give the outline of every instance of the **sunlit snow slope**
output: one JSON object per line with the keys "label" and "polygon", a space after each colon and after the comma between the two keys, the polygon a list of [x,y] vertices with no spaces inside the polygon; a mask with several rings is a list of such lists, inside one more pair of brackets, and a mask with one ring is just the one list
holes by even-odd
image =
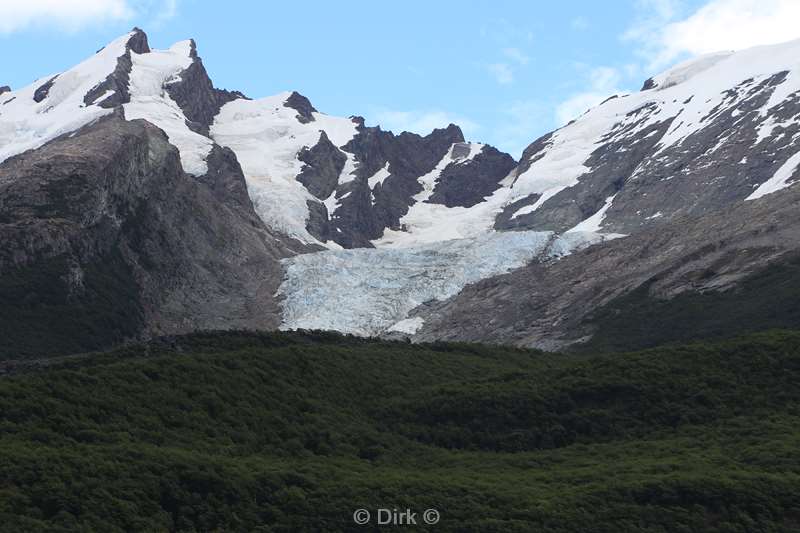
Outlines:
{"label": "sunlit snow slope", "polygon": [[503,227],[565,230],[593,217],[591,227],[609,232],[630,233],[647,224],[658,224],[682,215],[696,215],[789,187],[798,177],[800,98],[800,40],[778,45],[764,46],[742,51],[713,54],[688,61],[648,80],[642,91],[607,100],[568,125],[538,140],[527,149],[516,172],[517,176],[510,190],[501,192],[507,205]]}
{"label": "sunlit snow slope", "polygon": [[38,147],[60,135],[71,132],[99,117],[112,112],[112,110],[98,106],[112,94],[102,94],[93,105],[86,105],[84,98],[89,91],[100,84],[116,67],[118,58],[126,53],[126,45],[132,34],[127,34],[113,41],[96,54],[73,68],[57,75],[46,76],[21,89],[0,94],[0,162],[14,155]]}

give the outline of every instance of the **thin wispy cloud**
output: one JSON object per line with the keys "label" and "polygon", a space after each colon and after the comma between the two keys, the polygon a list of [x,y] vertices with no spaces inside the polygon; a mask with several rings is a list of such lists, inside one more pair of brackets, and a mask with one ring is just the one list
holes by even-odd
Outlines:
{"label": "thin wispy cloud", "polygon": [[501,45],[511,46],[521,43],[531,43],[534,39],[534,34],[531,30],[529,24],[516,24],[504,18],[500,18],[484,22],[479,31],[480,36],[493,41]]}
{"label": "thin wispy cloud", "polygon": [[508,47],[503,49],[503,53],[506,57],[515,62],[521,65],[525,65],[529,63],[530,58],[523,52],[518,48],[514,47]]}
{"label": "thin wispy cloud", "polygon": [[486,65],[486,69],[498,84],[506,85],[514,82],[516,69],[523,67],[529,63],[530,57],[523,52],[520,48],[514,47],[506,47],[501,50],[501,54],[505,57],[504,61],[493,63]]}
{"label": "thin wispy cloud", "polygon": [[580,16],[574,18],[570,21],[570,25],[571,29],[578,31],[582,31],[588,29],[590,25],[588,21],[585,17]]}
{"label": "thin wispy cloud", "polygon": [[556,107],[555,118],[557,126],[561,126],[578,117],[610,96],[624,92],[619,88],[622,78],[619,71],[615,68],[603,66],[594,68],[589,71],[587,78],[588,89],[572,95]]}
{"label": "thin wispy cloud", "polygon": [[496,63],[486,66],[489,72],[499,84],[511,84],[514,80],[514,74],[510,65],[506,63]]}
{"label": "thin wispy cloud", "polygon": [[158,0],[150,3],[149,7],[145,11],[151,15],[152,21],[148,26],[160,27],[177,15],[178,11],[178,0]]}
{"label": "thin wispy cloud", "polygon": [[379,124],[385,130],[390,130],[396,133],[407,131],[422,135],[426,135],[436,128],[444,128],[453,123],[459,125],[466,136],[474,134],[479,128],[478,124],[466,117],[440,110],[403,110],[375,109],[370,115],[372,122]]}
{"label": "thin wispy cloud", "polygon": [[536,100],[518,100],[499,110],[502,120],[496,128],[491,133],[495,143],[517,159],[521,156],[522,152],[534,139],[532,138],[533,132],[541,131],[550,127],[552,110],[540,101]]}

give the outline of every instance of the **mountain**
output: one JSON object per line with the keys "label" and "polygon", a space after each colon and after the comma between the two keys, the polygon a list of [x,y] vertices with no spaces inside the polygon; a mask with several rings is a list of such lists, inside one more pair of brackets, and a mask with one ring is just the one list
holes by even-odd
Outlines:
{"label": "mountain", "polygon": [[[620,339],[639,329],[637,343],[624,347],[641,347],[665,341],[712,336],[769,327],[800,325],[799,309],[790,297],[798,248],[798,190],[790,186],[800,177],[800,40],[789,43],[703,57],[681,64],[647,81],[639,93],[609,99],[570,124],[534,142],[525,150],[512,187],[512,201],[498,218],[497,228],[599,231],[627,235],[624,239],[581,251],[553,265],[532,264],[512,273],[478,283],[446,302],[419,309],[416,315],[424,325],[418,340],[445,338],[515,343],[552,349],[590,340],[614,319]],[[777,269],[784,273],[765,287],[762,281]],[[689,310],[711,305],[704,314]],[[709,304],[716,297],[725,304]],[[752,285],[762,283],[754,295]]]}
{"label": "mountain", "polygon": [[[144,32],[136,28],[68,71],[45,77],[22,89],[0,89],[0,272],[0,324],[15,333],[5,356],[93,349],[132,339],[212,328],[310,328],[425,340],[478,340],[554,349],[606,340],[608,327],[628,336],[617,318],[647,308],[649,319],[636,321],[640,338],[658,328],[658,311],[686,298],[729,298],[728,309],[753,301],[749,286],[777,268],[791,279],[798,241],[793,183],[800,175],[800,41],[696,58],[648,80],[640,92],[610,98],[571,123],[534,141],[517,161],[489,145],[467,141],[456,124],[424,135],[386,132],[357,116],[335,117],[319,112],[307,98],[293,91],[258,99],[214,87],[192,39],[163,50],[152,49]],[[693,320],[692,338],[739,330],[755,317],[723,314],[728,318]],[[794,325],[795,309],[788,301],[781,317],[757,320],[761,327]],[[780,295],[780,285],[772,284],[758,293]]]}

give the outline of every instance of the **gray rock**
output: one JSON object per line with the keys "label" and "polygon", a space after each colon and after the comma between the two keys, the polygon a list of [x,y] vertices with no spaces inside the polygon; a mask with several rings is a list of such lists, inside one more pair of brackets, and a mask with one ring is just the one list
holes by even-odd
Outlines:
{"label": "gray rock", "polygon": [[195,41],[191,40],[190,55],[192,59],[192,64],[178,75],[179,81],[167,84],[166,89],[170,96],[179,106],[188,120],[187,126],[197,133],[208,136],[210,126],[223,105],[238,98],[246,98],[243,94],[237,91],[232,92],[215,88],[200,58],[197,54]]}
{"label": "gray rock", "polygon": [[[84,95],[84,104],[90,105],[97,103],[100,107],[111,108],[130,102],[129,85],[129,78],[132,67],[131,52],[139,54],[149,53],[150,51],[146,34],[138,28],[133,28],[133,34],[126,44],[126,52],[118,58],[115,70],[102,82],[93,88]],[[97,100],[109,92],[113,93],[98,104]]]}
{"label": "gray rock", "polygon": [[51,78],[46,82],[35,90],[33,98],[35,102],[40,103],[46,99],[49,94],[49,92],[58,76],[56,75]]}
{"label": "gray rock", "polygon": [[296,117],[298,121],[305,124],[315,120],[312,113],[317,111],[306,97],[296,92],[291,93],[288,99],[284,102],[284,106],[290,108],[294,109],[299,112]]}
{"label": "gray rock", "polygon": [[645,286],[652,298],[671,298],[679,294],[730,289],[749,274],[797,253],[800,245],[800,189],[789,190],[699,216],[685,216],[658,226],[648,227],[628,237],[596,245],[554,262],[533,264],[505,275],[490,278],[470,286],[449,300],[422,306],[414,313],[424,317],[424,326],[415,337],[415,341],[442,340],[460,340],[511,344],[554,350],[584,341],[594,333],[589,319],[593,313],[619,297]]}
{"label": "gray rock", "polygon": [[[385,228],[400,229],[400,220],[414,202],[413,197],[423,189],[416,179],[432,170],[445,155],[454,143],[463,143],[464,139],[460,128],[451,124],[447,128],[437,129],[425,137],[407,132],[398,135],[384,131],[377,127],[359,126],[359,134],[342,149],[354,154],[358,164],[355,179],[340,186],[336,192],[336,197],[341,198],[340,206],[331,216],[331,235],[336,242],[344,247],[372,247],[370,241],[381,236]],[[389,164],[390,175],[371,190],[367,179]]]}
{"label": "gray rock", "polygon": [[304,164],[296,179],[306,187],[310,193],[319,199],[323,200],[329,197],[336,189],[340,175],[346,162],[347,158],[329,139],[325,132],[321,130],[319,142],[312,148],[304,147],[296,158]]}
{"label": "gray rock", "polygon": [[[0,165],[0,274],[0,279],[34,279],[44,271],[54,294],[71,294],[57,304],[81,316],[102,298],[103,305],[114,305],[132,317],[130,327],[110,316],[87,314],[85,326],[106,333],[105,342],[112,344],[131,338],[208,329],[246,328],[271,329],[280,323],[280,309],[274,296],[282,275],[279,259],[310,248],[266,230],[246,196],[240,167],[230,151],[216,147],[209,158],[209,173],[201,178],[188,177],[181,168],[179,154],[162,131],[142,120],[127,122],[118,112],[39,148],[8,159]],[[38,336],[49,334],[47,321],[32,321],[25,335]],[[20,301],[5,301],[4,306],[22,305],[33,314],[40,307]],[[90,337],[83,331],[74,331],[70,340],[79,344]],[[86,346],[81,349],[102,348],[106,345]]]}
{"label": "gray rock", "polygon": [[327,207],[321,202],[308,200],[307,205],[309,212],[309,217],[306,223],[306,229],[310,234],[322,242],[326,242],[331,239],[331,231]]}
{"label": "gray rock", "polygon": [[[654,123],[649,120],[658,109],[654,102],[626,114],[604,137],[584,165],[591,169],[578,179],[578,184],[563,190],[551,197],[534,212],[514,218],[510,207],[498,216],[495,226],[500,229],[527,229],[564,231],[596,213],[610,196],[616,195],[603,220],[603,231],[630,234],[650,225],[658,225],[686,215],[700,215],[740,202],[774,174],[796,151],[792,139],[800,130],[800,123],[793,119],[800,113],[800,95],[792,95],[765,116],[760,113],[775,89],[785,78],[788,73],[782,72],[761,81],[747,80],[729,90],[726,99],[706,116],[696,119],[704,126],[664,151],[659,142],[673,124],[684,119],[680,114],[676,118]],[[545,135],[526,150],[516,174],[521,175],[536,160],[547,152],[549,139]],[[770,120],[779,124],[767,138],[757,141],[757,133]],[[735,94],[744,94],[745,98],[735,99]]]}
{"label": "gray rock", "polygon": [[[433,193],[427,202],[444,205],[448,207],[470,207],[482,202],[485,198],[501,187],[500,183],[516,166],[515,160],[509,155],[489,146],[485,146],[482,152],[469,161],[452,163],[447,166],[436,181]],[[458,157],[456,150],[461,145],[455,144],[453,156]]]}

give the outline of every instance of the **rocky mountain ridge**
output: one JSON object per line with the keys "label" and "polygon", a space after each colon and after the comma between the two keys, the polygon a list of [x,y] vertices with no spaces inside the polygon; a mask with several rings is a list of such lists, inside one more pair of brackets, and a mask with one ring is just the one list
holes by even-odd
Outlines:
{"label": "rocky mountain ridge", "polygon": [[[640,92],[611,98],[571,123],[534,141],[518,161],[490,146],[468,141],[454,124],[425,135],[387,132],[357,116],[336,118],[320,112],[297,91],[257,99],[214,87],[192,39],[163,50],[152,49],[144,32],[135,28],[75,67],[18,90],[0,90],[0,231],[4,244],[0,261],[0,296],[9,303],[3,327],[40,320],[25,338],[41,338],[44,320],[58,310],[80,310],[91,331],[62,332],[74,344],[79,336],[100,340],[78,346],[85,349],[149,335],[213,328],[311,327],[424,340],[469,339],[557,349],[590,339],[597,329],[592,317],[627,294],[645,289],[646,298],[666,299],[678,294],[735,289],[746,276],[788,258],[796,251],[794,182],[800,175],[800,41],[696,58],[648,80]],[[43,280],[52,281],[56,302],[23,296]]]}

